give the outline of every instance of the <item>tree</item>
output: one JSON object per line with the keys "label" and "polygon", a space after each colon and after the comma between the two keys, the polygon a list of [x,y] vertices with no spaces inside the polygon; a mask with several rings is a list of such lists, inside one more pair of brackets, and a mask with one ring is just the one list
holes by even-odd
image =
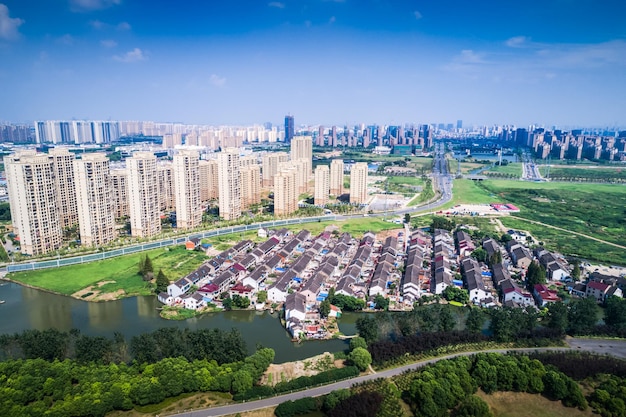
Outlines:
{"label": "tree", "polygon": [[580,281],[581,276],[580,265],[580,261],[576,260],[575,260],[572,267],[571,278],[576,282]]}
{"label": "tree", "polygon": [[527,289],[531,292],[536,284],[542,284],[546,283],[546,271],[544,267],[535,261],[530,263],[530,264],[527,270],[526,277]]}
{"label": "tree", "polygon": [[486,250],[481,247],[479,247],[474,250],[471,254],[471,256],[475,258],[477,261],[482,262],[486,262],[488,257],[488,254]]}
{"label": "tree", "polygon": [[568,314],[568,318],[569,324],[568,329],[568,333],[576,335],[577,334],[588,334],[594,328],[597,323],[600,311],[595,299],[596,298],[591,297],[571,301],[569,305]]}
{"label": "tree", "polygon": [[439,321],[439,331],[446,332],[452,331],[456,325],[456,321],[452,313],[450,305],[442,305],[439,309],[438,315]]}
{"label": "tree", "polygon": [[560,302],[550,303],[548,306],[548,327],[557,330],[562,334],[564,334],[568,326],[568,314],[567,307],[564,303]]}
{"label": "tree", "polygon": [[449,286],[444,289],[442,294],[445,299],[449,301],[454,301],[458,302],[462,304],[467,304],[469,301],[469,293],[465,290],[462,289],[455,286]]}
{"label": "tree", "polygon": [[388,299],[381,294],[377,294],[374,300],[376,309],[385,310],[387,310],[389,305],[389,299]]}
{"label": "tree", "polygon": [[458,408],[454,411],[453,416],[458,417],[493,417],[493,414],[490,410],[489,406],[486,402],[476,395],[470,395],[462,401]]}
{"label": "tree", "polygon": [[404,223],[409,224],[411,220],[411,215],[409,213],[405,213],[404,218]]}
{"label": "tree", "polygon": [[349,362],[355,366],[361,371],[365,371],[372,362],[372,358],[370,353],[366,349],[361,347],[357,347],[349,353],[348,358]]}
{"label": "tree", "polygon": [[369,317],[361,317],[356,320],[356,327],[358,331],[359,336],[365,339],[368,344],[374,341],[378,338],[378,327],[376,318],[367,316]]}
{"label": "tree", "polygon": [[606,303],[605,316],[605,323],[610,326],[620,329],[626,328],[626,300],[615,296],[612,296],[607,299]]}
{"label": "tree", "polygon": [[502,255],[500,251],[498,250],[494,252],[494,253],[491,257],[489,261],[490,261],[490,265],[494,265],[497,264],[502,263]]}
{"label": "tree", "polygon": [[507,233],[501,234],[500,241],[505,244],[512,240],[512,236]]}
{"label": "tree", "polygon": [[154,271],[153,265],[151,260],[149,256],[147,254],[145,257],[143,268],[143,274],[145,275],[148,273],[153,273]]}
{"label": "tree", "polygon": [[350,351],[351,351],[359,347],[367,349],[367,343],[364,338],[357,336],[350,339],[349,347]]}
{"label": "tree", "polygon": [[319,311],[321,316],[325,318],[326,316],[327,318],[330,312],[330,302],[327,297],[325,300],[320,303]]}
{"label": "tree", "polygon": [[167,291],[167,288],[170,282],[163,272],[160,268],[156,278],[156,287],[155,291],[157,294],[163,292]]}
{"label": "tree", "polygon": [[231,310],[233,306],[233,299],[229,297],[225,297],[227,298],[223,298],[222,303],[225,310]]}
{"label": "tree", "polygon": [[267,292],[266,290],[262,290],[257,293],[257,302],[260,303],[265,303],[267,300]]}
{"label": "tree", "polygon": [[466,321],[466,327],[467,331],[474,333],[481,333],[486,317],[481,308],[477,307],[472,307],[469,312]]}

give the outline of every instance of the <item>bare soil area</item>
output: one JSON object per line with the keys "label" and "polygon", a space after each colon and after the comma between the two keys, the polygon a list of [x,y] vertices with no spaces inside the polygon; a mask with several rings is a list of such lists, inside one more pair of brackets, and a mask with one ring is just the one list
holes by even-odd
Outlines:
{"label": "bare soil area", "polygon": [[330,353],[326,352],[323,354],[303,360],[278,364],[271,364],[261,379],[261,384],[273,386],[280,382],[287,381],[303,376],[311,376],[333,368],[340,368],[344,366],[342,360],[335,361],[334,356]]}
{"label": "bare soil area", "polygon": [[116,281],[101,281],[94,285],[89,286],[76,292],[71,295],[72,297],[86,301],[106,301],[115,300],[119,298],[125,294],[125,290],[121,289],[114,292],[105,293],[101,293],[99,289],[103,286],[110,283],[114,283]]}

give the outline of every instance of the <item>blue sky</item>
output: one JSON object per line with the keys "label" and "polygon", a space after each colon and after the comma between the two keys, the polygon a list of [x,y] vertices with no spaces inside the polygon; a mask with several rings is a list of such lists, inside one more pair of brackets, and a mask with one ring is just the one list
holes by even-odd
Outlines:
{"label": "blue sky", "polygon": [[23,122],[44,119],[96,119],[178,121],[186,123],[225,124],[280,123],[287,112],[295,116],[296,124],[393,123],[453,123],[458,119],[477,124],[544,124],[548,126],[626,126],[626,2],[619,0],[426,0],[404,1],[362,0],[201,1],[75,0],[0,0],[0,121]]}

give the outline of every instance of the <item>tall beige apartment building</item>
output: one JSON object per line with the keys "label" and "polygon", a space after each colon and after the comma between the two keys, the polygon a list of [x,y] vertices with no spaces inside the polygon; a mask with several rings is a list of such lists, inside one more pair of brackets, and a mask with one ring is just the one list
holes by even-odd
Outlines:
{"label": "tall beige apartment building", "polygon": [[290,168],[284,167],[274,177],[274,212],[275,216],[289,215],[297,210],[298,206],[298,196],[296,178],[297,169],[294,167]]}
{"label": "tall beige apartment building", "polygon": [[5,157],[4,162],[13,228],[20,239],[21,252],[30,255],[40,255],[56,250],[62,245],[62,229],[59,216],[60,208],[58,204],[56,180],[54,165],[54,157],[46,154],[37,154],[33,151],[23,151]]}
{"label": "tall beige apartment building", "polygon": [[159,207],[161,211],[174,211],[176,208],[176,197],[175,190],[174,171],[172,163],[168,162],[161,162],[157,164]]}
{"label": "tall beige apartment building", "polygon": [[343,195],[344,191],[344,165],[343,160],[339,159],[335,159],[331,161],[330,170],[330,194],[337,196]]}
{"label": "tall beige apartment building", "polygon": [[263,180],[262,185],[265,187],[269,187],[273,186],[273,177],[278,173],[279,165],[289,160],[289,155],[284,152],[272,152],[274,153],[269,153],[262,156],[262,178]]}
{"label": "tall beige apartment building", "polygon": [[367,203],[367,190],[368,168],[367,162],[360,162],[353,165],[350,175],[350,203],[359,204]]}
{"label": "tall beige apartment building", "polygon": [[219,198],[218,166],[217,160],[200,160],[199,163],[200,200],[206,202]]}
{"label": "tall beige apartment building", "polygon": [[316,167],[314,175],[315,184],[314,201],[315,205],[323,206],[328,204],[329,200],[330,178],[330,171],[328,166],[324,165],[320,165]]}
{"label": "tall beige apartment building", "polygon": [[178,229],[191,229],[199,227],[202,221],[202,209],[200,195],[199,164],[199,155],[197,151],[187,150],[183,150],[174,155],[173,160],[174,186],[175,194],[176,216],[176,224]]}
{"label": "tall beige apartment building", "polygon": [[126,162],[128,171],[128,187],[131,229],[131,235],[135,237],[149,237],[159,234],[161,230],[160,213],[159,188],[156,156],[150,152],[135,152],[131,158],[127,158]]}
{"label": "tall beige apartment building", "polygon": [[81,245],[92,246],[106,245],[116,238],[115,227],[115,210],[111,178],[108,159],[104,153],[84,154],[81,159],[77,159],[74,163],[74,175],[76,182],[76,197],[78,212],[81,241]]}
{"label": "tall beige apartment building", "polygon": [[75,155],[66,148],[61,148],[57,147],[49,150],[49,154],[53,159],[53,167],[56,179],[57,200],[60,212],[60,219],[62,228],[66,228],[78,225],[78,216],[76,194],[76,189],[74,175],[74,167]]}
{"label": "tall beige apartment building", "polygon": [[240,165],[243,169],[243,167],[247,167],[253,165],[258,165],[257,155],[248,155],[246,156],[240,156]]}
{"label": "tall beige apartment building", "polygon": [[308,136],[297,136],[292,139],[291,144],[291,160],[295,160],[302,159],[309,161],[309,170],[310,171],[306,172],[307,180],[311,176],[312,162],[312,137]]}
{"label": "tall beige apartment building", "polygon": [[115,218],[121,218],[130,216],[128,192],[128,169],[111,169],[111,176],[112,192],[115,205]]}
{"label": "tall beige apartment building", "polygon": [[219,203],[219,213],[222,218],[226,220],[230,220],[235,219],[241,216],[241,185],[240,162],[238,149],[234,148],[227,148],[217,155],[218,167]]}
{"label": "tall beige apartment building", "polygon": [[260,166],[256,164],[243,167],[241,167],[241,187],[242,209],[246,209],[253,205],[261,202],[261,175]]}

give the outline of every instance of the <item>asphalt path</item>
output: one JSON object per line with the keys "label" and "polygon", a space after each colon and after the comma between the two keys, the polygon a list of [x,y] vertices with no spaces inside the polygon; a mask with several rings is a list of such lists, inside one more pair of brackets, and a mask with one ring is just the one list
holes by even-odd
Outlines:
{"label": "asphalt path", "polygon": [[588,339],[568,338],[567,342],[570,347],[527,348],[513,349],[495,349],[471,352],[464,352],[435,358],[367,375],[357,377],[334,383],[265,399],[211,408],[179,412],[173,416],[182,417],[198,417],[221,416],[245,412],[275,406],[283,402],[308,397],[315,397],[327,394],[338,389],[346,389],[355,384],[380,378],[387,378],[399,375],[409,370],[414,370],[439,361],[464,356],[470,356],[479,353],[539,352],[576,350],[581,351],[587,351],[600,354],[606,354],[626,359],[626,340],[598,339]]}

